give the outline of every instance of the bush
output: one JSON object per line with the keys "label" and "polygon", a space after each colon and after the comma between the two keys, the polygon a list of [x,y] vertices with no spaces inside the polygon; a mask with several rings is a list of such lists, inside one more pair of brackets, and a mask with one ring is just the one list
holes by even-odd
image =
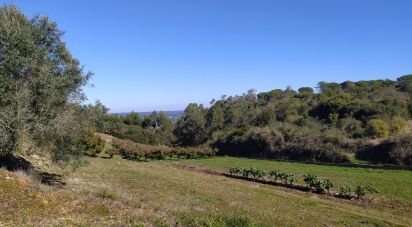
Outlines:
{"label": "bush", "polygon": [[236,176],[241,174],[242,173],[242,169],[238,167],[233,167],[229,169],[229,174],[233,176]]}
{"label": "bush", "polygon": [[388,124],[384,120],[380,119],[371,119],[373,120],[369,120],[367,124],[366,131],[369,136],[373,138],[384,138],[389,136],[390,134],[390,128]]}
{"label": "bush", "polygon": [[352,194],[352,190],[350,185],[343,185],[340,187],[339,196],[339,197],[347,199],[351,198]]}
{"label": "bush", "polygon": [[303,179],[308,188],[311,189],[315,187],[316,181],[318,181],[317,177],[316,175],[308,174],[306,176],[305,174]]}
{"label": "bush", "polygon": [[286,180],[289,185],[293,185],[293,183],[297,181],[297,178],[292,174],[288,174]]}
{"label": "bush", "polygon": [[152,159],[162,160],[168,157],[171,159],[173,156],[177,156],[177,158],[184,158],[189,159],[209,157],[215,154],[214,150],[212,150],[209,146],[187,147],[177,147],[171,148],[167,146],[161,145],[155,145],[141,144],[128,140],[114,139],[113,144],[117,149],[119,154],[126,158],[134,160],[143,160],[147,161],[149,159],[154,160]]}
{"label": "bush", "polygon": [[400,117],[394,117],[391,122],[391,133],[393,134],[397,134],[401,133],[405,131],[407,122],[406,122],[404,118]]}
{"label": "bush", "polygon": [[306,136],[304,137],[297,137],[292,139],[288,141],[285,147],[283,148],[282,153],[283,156],[287,157],[287,159],[304,161],[321,162],[342,163],[349,162],[348,158],[340,151],[340,148],[331,141],[330,138],[324,138],[318,137]]}
{"label": "bush", "polygon": [[368,186],[358,185],[355,190],[356,191],[354,191],[358,199],[360,199],[364,197],[367,193],[377,193],[378,191],[374,188],[370,186]]}
{"label": "bush", "polygon": [[103,151],[105,145],[105,141],[100,138],[100,136],[94,134],[93,132],[89,131],[85,133],[85,134],[80,141],[80,146],[83,147],[84,151],[84,154],[91,157],[95,157],[95,156]]}
{"label": "bush", "polygon": [[213,147],[217,148],[219,155],[226,155],[261,158],[286,159],[304,161],[327,162],[332,162],[336,163],[349,162],[348,158],[340,152],[340,148],[326,138],[307,136],[294,137],[289,139],[288,141],[285,141],[282,134],[276,130],[269,127],[263,127],[265,128],[236,129],[221,133],[215,134],[215,140],[212,144]]}
{"label": "bush", "polygon": [[277,182],[278,179],[280,179],[280,176],[283,174],[279,171],[271,171],[269,174],[274,181]]}
{"label": "bush", "polygon": [[218,149],[218,154],[223,155],[244,156],[249,157],[268,158],[275,157],[271,154],[276,153],[278,149],[282,148],[284,144],[284,140],[282,134],[276,130],[272,128],[267,127],[261,128],[256,127],[248,129],[246,128],[234,129],[223,133],[215,134],[215,140],[212,145]]}
{"label": "bush", "polygon": [[328,179],[327,179],[323,181],[324,189],[326,189],[326,190],[328,194],[330,193],[330,189],[334,188],[333,187],[333,183]]}
{"label": "bush", "polygon": [[107,154],[111,157],[109,158],[113,158],[114,155],[118,153],[116,149],[114,148],[110,148],[106,150],[106,154]]}
{"label": "bush", "polygon": [[305,183],[309,189],[314,189],[318,192],[322,193],[326,191],[328,194],[333,186],[333,184],[329,179],[323,180],[319,180],[316,175],[308,174],[309,175],[304,175],[304,179],[303,179]]}
{"label": "bush", "polygon": [[356,153],[356,157],[360,159],[365,160],[381,163],[386,163],[402,165],[412,165],[412,134],[406,134],[398,136],[387,139],[376,145],[372,144],[366,145],[362,148]]}

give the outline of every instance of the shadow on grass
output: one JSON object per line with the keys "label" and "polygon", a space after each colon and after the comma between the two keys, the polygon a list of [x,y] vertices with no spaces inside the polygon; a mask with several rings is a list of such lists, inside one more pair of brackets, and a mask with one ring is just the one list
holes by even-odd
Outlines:
{"label": "shadow on grass", "polygon": [[309,192],[326,196],[329,196],[341,199],[350,200],[357,198],[354,195],[342,197],[339,193],[330,191],[332,192],[327,193],[323,191],[321,191],[313,190],[304,185],[298,184],[289,184],[281,182],[268,181],[263,179],[255,179],[241,176],[226,174],[228,173],[221,173],[220,175],[227,177],[244,180],[247,181],[254,182],[262,184],[288,188],[306,192]]}
{"label": "shadow on grass", "polygon": [[53,186],[62,186],[67,184],[62,180],[63,176],[60,174],[52,173],[36,170],[30,162],[22,157],[13,155],[11,153],[0,158],[0,168],[4,168],[8,170],[9,171],[23,171],[27,173],[31,173],[30,172],[34,174],[39,178],[41,183]]}

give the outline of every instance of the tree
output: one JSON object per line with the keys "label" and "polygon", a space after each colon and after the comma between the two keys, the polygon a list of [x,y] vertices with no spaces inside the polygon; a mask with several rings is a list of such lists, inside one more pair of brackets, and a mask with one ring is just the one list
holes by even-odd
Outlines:
{"label": "tree", "polygon": [[222,106],[222,102],[218,101],[216,104],[211,107],[207,113],[207,117],[206,115],[207,121],[207,127],[213,132],[220,130],[221,130],[224,128],[224,124],[225,120],[224,111]]}
{"label": "tree", "polygon": [[83,131],[78,129],[82,128],[77,120],[75,106],[86,98],[82,89],[92,74],[84,71],[78,60],[71,55],[65,44],[61,39],[63,33],[58,29],[57,25],[46,17],[38,16],[29,19],[14,6],[0,6],[0,107],[0,155],[9,153],[16,154],[36,153],[43,154],[47,151],[52,154],[73,153],[80,153],[75,145]]}
{"label": "tree", "polygon": [[125,116],[124,123],[130,125],[141,125],[142,123],[142,121],[139,114],[133,111],[131,113]]}
{"label": "tree", "polygon": [[207,140],[206,121],[204,113],[204,109],[202,105],[198,105],[193,103],[188,105],[184,112],[184,116],[178,120],[176,127],[174,131],[174,134],[178,140],[178,144],[185,146],[194,146],[199,145],[203,143]]}
{"label": "tree", "polygon": [[313,88],[309,87],[302,87],[298,89],[298,92],[304,94],[313,94],[314,92]]}
{"label": "tree", "polygon": [[159,112],[157,119],[159,126],[162,130],[168,132],[172,132],[174,128],[174,126],[172,120],[168,117],[166,113],[161,111],[162,112]]}
{"label": "tree", "polygon": [[412,95],[412,74],[410,75],[406,75],[398,78],[397,81],[400,88],[403,91],[409,92],[410,95]]}
{"label": "tree", "polygon": [[249,89],[247,92],[246,96],[245,94],[245,99],[249,102],[253,103],[256,102],[257,98],[256,94],[256,90],[254,89]]}

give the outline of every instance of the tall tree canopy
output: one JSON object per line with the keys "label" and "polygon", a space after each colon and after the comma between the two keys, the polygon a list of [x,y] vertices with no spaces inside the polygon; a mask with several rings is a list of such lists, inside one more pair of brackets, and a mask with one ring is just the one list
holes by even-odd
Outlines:
{"label": "tall tree canopy", "polygon": [[76,120],[74,105],[86,99],[82,89],[92,74],[85,72],[79,61],[72,56],[62,40],[63,32],[59,30],[56,23],[50,21],[48,17],[38,16],[29,19],[14,6],[0,6],[0,154],[37,152],[46,150],[52,153],[61,153],[63,149],[70,149],[74,143],[73,135],[79,134],[76,127],[80,124]]}

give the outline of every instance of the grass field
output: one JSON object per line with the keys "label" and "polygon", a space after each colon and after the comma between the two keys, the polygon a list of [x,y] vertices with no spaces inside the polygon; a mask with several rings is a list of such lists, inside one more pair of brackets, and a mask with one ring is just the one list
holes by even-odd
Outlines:
{"label": "grass field", "polygon": [[245,168],[254,167],[259,169],[268,171],[273,170],[278,170],[297,175],[301,183],[303,184],[302,177],[305,174],[315,174],[321,178],[330,179],[337,186],[344,184],[355,186],[359,184],[369,184],[375,188],[380,192],[375,196],[398,202],[412,207],[412,171],[408,170],[389,170],[362,168],[358,168],[331,166],[286,162],[259,160],[241,158],[227,157],[215,157],[209,159],[189,160],[179,161],[179,164],[186,165],[194,165],[225,172],[231,167],[240,167]]}
{"label": "grass field", "polygon": [[[314,194],[260,184],[176,168],[173,164],[177,162],[151,162],[147,163],[124,160],[117,156],[113,159],[88,158],[89,163],[66,177],[67,185],[62,188],[54,188],[41,185],[31,178],[18,173],[11,173],[0,169],[0,226],[22,226],[26,225],[43,226],[57,225],[70,226],[122,225],[129,226],[243,226],[253,225],[260,226],[411,226],[410,210],[400,209],[329,198]],[[248,164],[250,160],[213,158],[205,160],[179,162],[181,164],[198,164],[224,170],[226,165]]]}

